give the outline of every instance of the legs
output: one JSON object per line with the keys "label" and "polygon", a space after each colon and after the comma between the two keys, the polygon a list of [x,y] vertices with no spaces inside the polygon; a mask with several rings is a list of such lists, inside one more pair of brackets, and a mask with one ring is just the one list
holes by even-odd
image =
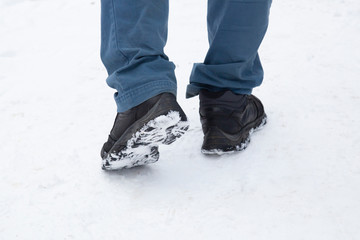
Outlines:
{"label": "legs", "polygon": [[[188,128],[186,115],[176,101],[176,81],[173,64],[163,52],[167,37],[168,0],[101,0],[102,11],[101,58],[109,74],[107,81],[108,85],[117,90],[115,97],[118,113],[107,141],[102,148],[103,168],[109,170],[131,167],[155,162],[159,158],[158,144],[169,144],[182,135]],[[204,134],[203,153],[214,154],[243,150],[249,141],[251,133],[266,123],[266,116],[261,101],[250,94],[253,88],[262,84],[263,72],[257,51],[266,31],[271,0],[208,0],[208,34],[210,47],[203,63],[195,63],[187,90],[187,98],[200,94],[200,114]]]}
{"label": "legs", "polygon": [[169,92],[176,95],[176,80],[174,72],[175,65],[169,61],[163,50],[167,39],[168,4],[168,0],[101,0],[101,58],[109,74],[107,81],[108,85],[118,91],[115,94],[115,100],[117,104],[118,112],[123,112],[163,92]]}
{"label": "legs", "polygon": [[250,141],[251,134],[262,127],[266,122],[267,118],[261,101],[251,94],[252,89],[261,84],[263,77],[263,72],[257,51],[265,34],[268,24],[269,11],[271,0],[208,0],[208,36],[210,47],[203,63],[194,64],[187,91],[187,97],[192,97],[200,93],[200,116],[204,137],[202,152],[206,154],[221,154],[244,150]]}
{"label": "legs", "polygon": [[271,4],[271,0],[208,0],[208,36],[210,47],[203,63],[198,63],[194,65],[187,91],[187,97],[192,97],[198,94],[201,89],[206,89],[210,91],[217,91],[230,90],[237,94],[250,94],[253,88],[261,84],[263,77],[263,72],[257,51],[264,36],[268,25],[269,8]]}
{"label": "legs", "polygon": [[[168,5],[168,0],[102,0],[102,20],[101,57],[109,75],[107,82],[109,86],[116,89],[115,98],[119,112],[125,111],[162,92],[169,92],[176,95],[176,79],[174,73],[174,65],[163,52],[167,37]],[[216,91],[230,90],[237,94],[250,94],[253,88],[261,84],[263,77],[263,71],[257,51],[265,34],[268,24],[269,9],[271,4],[271,0],[208,0],[208,36],[210,47],[203,63],[194,64],[187,91],[187,97],[192,97],[198,94],[201,89]]]}
{"label": "legs", "polygon": [[158,144],[170,144],[185,133],[188,128],[186,116],[176,101],[176,81],[174,71],[175,66],[163,52],[167,37],[168,5],[168,0],[101,0],[101,30],[101,57],[109,75],[107,82],[109,86],[117,90],[115,97],[118,112],[112,129],[101,151],[101,156],[103,160],[103,169],[112,170],[137,166],[155,162],[159,159]]}

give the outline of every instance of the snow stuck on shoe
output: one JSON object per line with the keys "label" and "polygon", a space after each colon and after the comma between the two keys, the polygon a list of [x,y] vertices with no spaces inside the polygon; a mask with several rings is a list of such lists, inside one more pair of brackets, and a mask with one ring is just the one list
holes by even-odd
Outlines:
{"label": "snow stuck on shoe", "polygon": [[132,138],[128,140],[125,148],[119,153],[110,153],[102,162],[104,170],[116,170],[124,168],[129,168],[156,162],[159,159],[158,144],[170,144],[183,135],[187,130],[189,126],[188,121],[182,121],[179,112],[175,111],[171,111],[166,115],[162,115],[146,123],[140,130],[133,134]]}

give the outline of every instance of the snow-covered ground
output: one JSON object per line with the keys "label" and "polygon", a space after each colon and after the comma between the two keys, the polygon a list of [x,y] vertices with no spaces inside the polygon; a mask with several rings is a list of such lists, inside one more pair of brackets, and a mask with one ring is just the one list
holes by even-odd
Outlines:
{"label": "snow-covered ground", "polygon": [[175,63],[179,86],[178,100],[190,118],[191,128],[185,136],[173,145],[161,147],[160,160],[154,165],[115,172],[101,171],[99,151],[112,125],[116,110],[112,95],[114,91],[105,84],[106,72],[99,59],[100,33],[100,3],[94,0],[0,0],[0,239],[173,239],[320,240],[360,240],[360,61],[360,0],[330,0],[273,1],[269,31],[260,50],[266,75],[263,85],[253,91],[264,103],[269,119],[268,125],[252,137],[252,142],[245,152],[221,157],[205,157],[200,152],[202,137],[198,114],[198,98],[185,100],[185,89],[193,62],[201,62],[207,50],[206,21],[206,0],[171,0],[169,39],[166,52]]}

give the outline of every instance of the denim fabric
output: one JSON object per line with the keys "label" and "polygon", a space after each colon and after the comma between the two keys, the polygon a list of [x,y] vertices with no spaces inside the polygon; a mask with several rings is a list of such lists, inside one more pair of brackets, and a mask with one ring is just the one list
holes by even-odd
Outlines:
{"label": "denim fabric", "polygon": [[[118,112],[123,112],[162,92],[169,92],[176,95],[177,86],[174,72],[175,66],[165,54],[163,49],[166,43],[167,37],[168,12],[169,6],[168,0],[101,0],[101,58],[108,72],[107,84],[116,90],[115,97]],[[208,0],[208,30],[210,47],[204,62],[195,64],[192,72],[187,90],[187,97],[195,96],[203,88],[213,91],[229,89],[237,93],[250,93],[252,88],[260,85],[263,77],[263,72],[257,51],[267,28],[270,4],[270,0]]]}
{"label": "denim fabric", "polygon": [[164,53],[163,49],[166,43],[167,37],[168,11],[168,0],[101,0],[101,58],[106,68],[109,75],[107,79],[108,85],[117,90],[114,97],[117,104],[117,108],[118,112],[123,112],[133,107],[162,92],[169,92],[176,95],[177,86],[174,72],[175,66]]}
{"label": "denim fabric", "polygon": [[262,83],[263,77],[263,69],[257,52],[267,29],[271,0],[208,0],[208,17],[207,15],[209,49],[203,63],[195,63],[190,78],[190,83],[187,88],[186,97],[191,97],[197,95],[201,89],[206,89],[210,91],[215,91],[230,90],[237,94],[250,94],[253,88],[258,86]]}

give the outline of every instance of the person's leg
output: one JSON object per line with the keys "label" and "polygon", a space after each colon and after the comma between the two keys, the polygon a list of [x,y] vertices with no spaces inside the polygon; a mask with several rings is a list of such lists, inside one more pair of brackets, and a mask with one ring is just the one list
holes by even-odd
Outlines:
{"label": "person's leg", "polygon": [[206,154],[221,154],[244,150],[250,141],[250,135],[265,124],[267,118],[261,101],[251,94],[253,88],[260,85],[263,79],[263,72],[257,51],[267,29],[270,4],[272,0],[208,0],[208,35],[210,46],[204,63],[195,64],[192,72],[187,90],[187,98],[200,94],[200,109],[199,109],[204,137],[202,152]]}
{"label": "person's leg", "polygon": [[208,0],[208,36],[210,47],[203,63],[195,63],[187,90],[187,97],[192,97],[198,94],[201,89],[206,89],[213,92],[229,90],[237,94],[250,94],[253,88],[260,85],[263,79],[263,70],[257,52],[267,29],[269,12],[271,0]]}
{"label": "person's leg", "polygon": [[174,65],[163,52],[167,36],[168,0],[101,0],[102,29],[101,48],[101,57],[109,75],[107,82],[109,86],[116,89],[115,99],[117,104],[117,115],[107,140],[100,151],[104,170],[112,170],[137,166],[155,162],[159,159],[158,144],[170,144],[183,134],[188,128],[187,118],[176,100],[176,81],[174,71]]}
{"label": "person's leg", "polygon": [[108,85],[117,90],[115,97],[118,112],[123,112],[163,92],[168,92],[176,95],[176,81],[174,71],[175,66],[164,53],[163,49],[166,43],[167,37],[168,7],[169,9],[168,0],[101,0],[101,58],[106,68],[109,75],[107,79]]}

